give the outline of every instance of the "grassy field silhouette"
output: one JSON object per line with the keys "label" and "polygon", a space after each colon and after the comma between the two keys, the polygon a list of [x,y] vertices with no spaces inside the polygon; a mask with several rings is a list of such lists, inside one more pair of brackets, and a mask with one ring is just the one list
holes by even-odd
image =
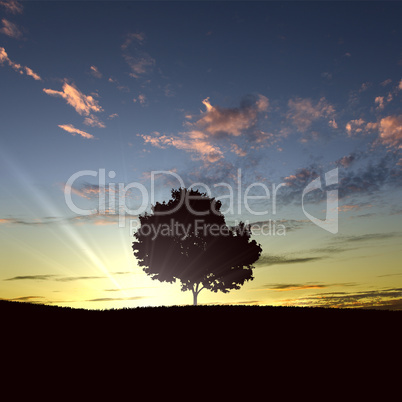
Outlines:
{"label": "grassy field silhouette", "polygon": [[232,328],[237,329],[247,327],[253,331],[257,331],[259,327],[268,325],[279,331],[301,328],[346,328],[359,330],[370,329],[374,332],[379,325],[382,329],[397,327],[402,316],[402,311],[366,309],[352,309],[309,307],[290,307],[235,305],[209,305],[187,306],[146,307],[98,310],[91,310],[12,301],[0,300],[0,314],[3,320],[10,327],[14,326],[54,327],[58,325],[85,328],[100,326],[108,327],[112,325],[123,326],[142,326],[149,328],[160,326],[179,327],[193,325],[199,327],[212,327],[217,329]]}
{"label": "grassy field silhouette", "polygon": [[[93,359],[101,365],[105,351],[113,356],[130,356],[134,360],[149,354],[160,361],[173,362],[190,351],[202,361],[229,361],[235,365],[240,355],[244,359],[257,353],[263,354],[268,361],[273,358],[285,365],[284,359],[304,358],[311,365],[318,359],[325,360],[330,356],[340,362],[358,356],[367,362],[375,352],[382,356],[386,348],[391,353],[399,343],[399,325],[402,315],[401,311],[320,308],[253,306],[244,305],[147,307],[103,310],[89,310],[0,300],[0,315],[3,324],[0,336],[7,348],[18,350],[21,355],[33,356],[34,360],[42,359],[44,353],[52,355],[52,360],[59,364],[60,360]],[[147,362],[150,366],[155,363]]]}

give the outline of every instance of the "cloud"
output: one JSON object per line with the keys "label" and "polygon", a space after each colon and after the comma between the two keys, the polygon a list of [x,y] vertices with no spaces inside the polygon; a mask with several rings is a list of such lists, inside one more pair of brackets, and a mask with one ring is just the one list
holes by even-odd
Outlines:
{"label": "cloud", "polygon": [[376,108],[377,110],[381,110],[384,109],[385,105],[384,107],[384,98],[383,96],[379,96],[375,98],[375,102],[378,106]]}
{"label": "cloud", "polygon": [[[107,209],[101,213],[95,209],[88,215],[83,216],[79,215],[76,215],[68,217],[46,217],[38,218],[33,220],[17,218],[0,218],[0,225],[16,225],[33,226],[53,224],[62,224],[69,223],[79,225],[89,223],[97,226],[119,224],[122,218],[114,209]],[[92,192],[81,189],[71,188],[71,192],[79,196],[90,200],[99,196],[99,190],[97,191],[96,189]],[[129,220],[138,219],[138,216],[127,213],[124,214],[124,219]],[[63,189],[67,187],[64,184]],[[105,189],[106,193],[109,189]]]}
{"label": "cloud", "polygon": [[242,149],[236,144],[232,144],[231,151],[235,153],[237,155],[241,157],[247,156],[247,152]]}
{"label": "cloud", "polygon": [[378,123],[376,122],[370,122],[366,123],[364,119],[360,118],[359,119],[351,120],[345,125],[345,128],[348,136],[350,137],[354,135],[362,133],[363,134],[365,134],[372,130],[374,130],[378,128]]}
{"label": "cloud", "polygon": [[302,187],[303,188],[313,180],[319,176],[319,172],[317,166],[311,166],[308,168],[301,168],[296,170],[295,174],[288,176],[284,178],[284,184],[288,187],[294,187],[298,188]]}
{"label": "cloud", "polygon": [[[374,194],[390,185],[394,188],[402,187],[402,172],[397,164],[400,157],[397,152],[387,152],[382,157],[374,158],[372,156],[371,149],[367,152],[355,152],[336,161],[335,163],[348,169],[339,169],[338,174],[339,176],[338,183],[334,189],[338,189],[338,200],[353,195]],[[324,175],[329,169],[323,171],[323,167],[313,163],[308,166],[298,169],[292,174],[282,179],[285,186],[280,188],[277,194],[277,205],[287,205],[291,203],[301,204],[302,194],[307,185],[317,178],[321,177],[322,184],[325,184]],[[305,202],[317,203],[325,200],[325,187],[323,191],[317,190],[308,193],[305,198]],[[358,160],[361,161],[358,169],[350,169],[349,167]]]}
{"label": "cloud", "polygon": [[375,233],[359,235],[355,235],[347,236],[345,235],[336,237],[336,242],[340,242],[343,243],[348,244],[351,242],[357,242],[378,241],[393,238],[397,238],[402,236],[402,232],[389,232],[385,233]]}
{"label": "cloud", "polygon": [[23,11],[23,5],[18,2],[14,0],[7,0],[3,1],[4,0],[0,1],[0,5],[5,7],[7,12],[9,12],[13,14],[21,14]]}
{"label": "cloud", "polygon": [[101,79],[103,75],[102,74],[96,66],[91,66],[90,69],[90,73],[95,77]]}
{"label": "cloud", "polygon": [[289,109],[286,115],[287,119],[291,120],[300,132],[305,132],[311,125],[314,121],[325,118],[329,118],[329,124],[333,126],[335,121],[334,118],[335,110],[333,106],[328,103],[324,96],[314,105],[311,99],[296,98],[288,100],[288,107]]}
{"label": "cloud", "polygon": [[12,38],[17,39],[21,39],[23,35],[17,25],[3,18],[1,21],[2,21],[3,26],[0,30],[0,32]]}
{"label": "cloud", "polygon": [[335,163],[340,165],[345,168],[346,168],[352,165],[358,159],[358,155],[360,155],[356,153],[352,153],[352,154],[345,156],[336,161]]}
{"label": "cloud", "polygon": [[179,134],[179,136],[173,136],[161,135],[157,136],[145,135],[140,135],[146,143],[148,143],[155,147],[164,148],[167,146],[172,146],[178,149],[184,150],[188,152],[197,154],[196,159],[200,159],[204,161],[213,163],[224,157],[223,154],[219,147],[212,145],[209,141],[207,136],[202,132],[193,130],[189,132]]}
{"label": "cloud", "polygon": [[367,194],[371,194],[378,191],[386,186],[398,187],[402,186],[402,172],[397,167],[398,154],[389,152],[381,158],[373,161],[370,160],[368,164],[355,171],[349,169],[347,170],[340,171],[340,176],[338,190],[339,200],[350,195]]}
{"label": "cloud", "polygon": [[150,72],[156,61],[148,54],[142,51],[139,55],[135,56],[129,55],[127,54],[123,55],[123,57],[131,69],[133,71],[129,75],[134,78],[138,78],[142,75]]}
{"label": "cloud", "polygon": [[26,280],[47,280],[52,279],[58,275],[27,275],[25,276],[17,276],[6,279],[3,280],[5,281]]}
{"label": "cloud", "polygon": [[58,127],[59,127],[75,136],[76,134],[80,135],[85,138],[90,139],[92,139],[96,138],[92,135],[84,131],[80,130],[76,128],[71,124],[66,124],[62,125],[58,125]]}
{"label": "cloud", "polygon": [[367,89],[371,87],[372,84],[369,82],[364,82],[363,84],[362,82],[361,88],[360,86],[359,92],[363,92],[367,90]]}
{"label": "cloud", "polygon": [[138,97],[133,99],[134,104],[135,103],[138,102],[142,105],[144,105],[146,102],[146,96],[143,94],[139,94]]}
{"label": "cloud", "polygon": [[265,266],[280,265],[295,264],[302,263],[315,262],[324,259],[324,257],[305,257],[291,258],[284,256],[277,256],[273,255],[263,254],[255,264],[257,266]]}
{"label": "cloud", "polygon": [[[18,297],[7,299],[5,300],[12,301],[21,301],[33,303],[41,303],[44,301],[35,299],[44,299],[44,297],[42,296],[21,296],[23,297]],[[3,298],[2,300],[4,300]]]}
{"label": "cloud", "polygon": [[297,283],[269,284],[263,286],[263,288],[268,290],[283,291],[307,290],[312,289],[322,289],[330,287],[339,286],[356,286],[356,283],[333,283],[325,284],[317,282],[308,282],[303,284]]}
{"label": "cloud", "polygon": [[34,72],[33,71],[33,70],[28,67],[24,67],[25,71],[27,75],[32,77],[36,80],[41,80],[41,77],[37,74]]}
{"label": "cloud", "polygon": [[128,33],[124,42],[121,46],[122,51],[123,50],[126,50],[131,44],[133,42],[142,43],[145,39],[145,34],[140,32],[141,33]]}
{"label": "cloud", "polygon": [[379,127],[380,139],[383,144],[390,147],[394,147],[399,149],[402,148],[402,114],[397,116],[388,116],[380,120]]}
{"label": "cloud", "polygon": [[311,224],[311,221],[307,219],[306,220],[286,219],[276,219],[274,220],[259,221],[250,223],[252,232],[254,234],[260,234],[259,231],[268,230],[270,225],[275,224],[278,228],[279,224],[285,226],[287,232],[293,231],[304,227]]}
{"label": "cloud", "polygon": [[138,78],[142,75],[150,72],[155,64],[155,59],[150,56],[147,52],[143,51],[141,47],[145,39],[145,33],[128,33],[124,42],[121,46],[121,48],[123,51],[123,57],[124,59],[131,69],[131,73],[129,74],[131,77]]}
{"label": "cloud", "polygon": [[243,99],[239,108],[224,108],[217,106],[212,106],[207,97],[202,102],[206,109],[200,116],[186,116],[187,120],[195,119],[193,122],[186,121],[185,125],[188,129],[187,131],[178,133],[178,135],[161,135],[155,131],[152,135],[138,134],[143,138],[145,142],[159,148],[164,148],[167,146],[172,146],[193,154],[193,159],[198,159],[210,163],[216,162],[225,157],[221,147],[225,146],[240,157],[246,156],[247,152],[245,148],[232,142],[228,144],[224,141],[231,137],[242,137],[244,144],[250,144],[250,148],[256,147],[256,145],[272,138],[272,135],[264,132],[256,128],[259,115],[267,110],[269,106],[269,102],[267,98],[261,94],[257,96],[249,96]]}
{"label": "cloud", "polygon": [[353,134],[362,132],[363,130],[362,126],[366,123],[365,122],[362,118],[358,119],[352,120],[347,123],[345,127],[347,132],[349,136],[353,135]]}
{"label": "cloud", "polygon": [[115,301],[136,300],[140,300],[148,297],[146,296],[134,296],[130,297],[118,297],[112,298],[110,297],[98,298],[86,300],[88,302],[101,302],[108,301],[106,302]]}
{"label": "cloud", "polygon": [[30,76],[36,80],[42,80],[40,76],[34,72],[31,68],[24,66],[14,62],[9,58],[7,53],[3,47],[0,47],[0,65],[2,65],[6,63],[16,71],[22,75],[25,74],[29,76]]}
{"label": "cloud", "polygon": [[62,88],[62,91],[58,91],[50,89],[43,89],[44,92],[49,95],[52,96],[60,97],[66,100],[67,103],[75,109],[77,113],[84,116],[88,116],[92,113],[96,113],[104,111],[99,104],[92,96],[83,94],[74,84],[69,84],[65,81]]}
{"label": "cloud", "polygon": [[331,119],[330,121],[329,119],[328,125],[333,128],[336,129],[338,128],[338,125],[335,119]]}
{"label": "cloud", "polygon": [[28,275],[24,276],[17,276],[5,279],[3,280],[5,281],[28,280],[53,280],[63,282],[67,282],[79,280],[105,279],[108,276],[71,276],[49,275]]}
{"label": "cloud", "polygon": [[239,108],[224,108],[217,106],[212,106],[209,101],[209,98],[204,99],[202,102],[206,108],[206,112],[202,113],[200,118],[195,123],[191,124],[204,132],[214,136],[222,134],[222,133],[238,137],[246,130],[254,126],[255,126],[259,112],[267,111],[269,104],[269,99],[262,95],[255,97],[245,98]]}
{"label": "cloud", "polygon": [[114,114],[110,114],[108,117],[108,119],[113,119],[117,117],[118,117],[120,116],[116,113],[112,113]]}
{"label": "cloud", "polygon": [[386,86],[392,82],[392,79],[387,79],[385,80],[379,84],[382,86]]}
{"label": "cloud", "polygon": [[325,292],[301,298],[295,299],[282,300],[282,305],[296,305],[320,307],[353,308],[365,308],[402,310],[402,288],[384,288],[383,289],[355,292]]}
{"label": "cloud", "polygon": [[47,218],[40,219],[36,219],[32,221],[22,219],[12,218],[4,218],[0,219],[0,224],[13,225],[15,224],[20,225],[27,225],[32,226],[45,224],[50,223],[57,221],[57,218],[51,217],[45,217]]}
{"label": "cloud", "polygon": [[363,205],[355,204],[357,205],[350,204],[348,205],[343,205],[338,207],[338,211],[342,212],[357,211],[364,207],[372,207],[372,205]]}
{"label": "cloud", "polygon": [[90,114],[89,117],[86,117],[83,122],[84,124],[92,127],[105,128],[106,126],[98,117],[93,114]]}
{"label": "cloud", "polygon": [[96,279],[103,279],[108,278],[105,276],[72,276],[68,277],[63,277],[55,279],[58,281],[65,282],[67,282],[79,280],[86,280],[91,279],[89,280]]}
{"label": "cloud", "polygon": [[320,289],[328,287],[328,285],[310,284],[275,284],[273,285],[265,285],[264,287],[270,290],[283,291],[306,290],[307,289]]}

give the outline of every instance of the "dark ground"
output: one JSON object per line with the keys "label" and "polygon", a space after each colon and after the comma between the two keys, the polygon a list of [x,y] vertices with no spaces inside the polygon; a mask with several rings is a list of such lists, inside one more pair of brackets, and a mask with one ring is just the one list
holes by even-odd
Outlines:
{"label": "dark ground", "polygon": [[[130,384],[135,382],[138,375],[162,378],[169,375],[174,377],[176,368],[180,368],[180,377],[187,374],[197,381],[198,375],[207,375],[211,378],[219,379],[223,370],[233,376],[234,385],[237,377],[254,378],[256,373],[274,387],[272,373],[281,378],[302,376],[309,378],[312,369],[315,376],[336,376],[338,383],[345,375],[352,380],[358,370],[364,369],[370,372],[399,359],[401,353],[400,340],[402,311],[253,306],[199,306],[140,308],[112,310],[86,310],[0,300],[0,343],[3,357],[2,368],[7,367],[9,373],[19,373],[23,369],[32,374],[40,367],[39,375],[57,374],[59,369],[64,367],[73,382],[75,377],[84,379],[93,371],[107,375],[131,377]],[[98,390],[103,381],[100,377],[96,385]]]}
{"label": "dark ground", "polygon": [[358,334],[368,336],[375,334],[380,335],[398,333],[402,319],[402,311],[292,307],[250,306],[235,305],[231,306],[193,306],[149,307],[103,310],[89,310],[0,300],[0,313],[2,325],[2,333],[13,333],[18,331],[29,332],[32,336],[52,332],[61,336],[68,333],[83,332],[102,334],[138,337],[151,340],[172,337],[176,334],[215,334],[219,332],[247,336],[290,338],[294,337],[302,338],[309,335],[332,338],[337,336],[342,337]]}

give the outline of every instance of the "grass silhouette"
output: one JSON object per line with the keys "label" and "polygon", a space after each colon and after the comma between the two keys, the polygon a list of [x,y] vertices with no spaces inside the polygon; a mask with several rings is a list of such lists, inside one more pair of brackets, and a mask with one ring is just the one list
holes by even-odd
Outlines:
{"label": "grass silhouette", "polygon": [[0,316],[2,320],[1,340],[7,348],[18,350],[20,355],[30,356],[33,361],[41,359],[44,353],[54,355],[53,360],[59,364],[60,360],[83,359],[94,359],[101,364],[105,351],[120,356],[130,355],[132,359],[149,354],[160,360],[174,362],[192,353],[201,361],[212,362],[230,361],[235,364],[239,357],[262,353],[268,361],[274,357],[278,361],[299,357],[305,359],[325,359],[329,356],[338,359],[359,356],[366,360],[376,347],[381,348],[380,355],[387,347],[391,353],[399,342],[399,323],[402,317],[402,311],[348,309],[258,306],[235,305],[147,307],[100,310],[89,310],[0,300]]}

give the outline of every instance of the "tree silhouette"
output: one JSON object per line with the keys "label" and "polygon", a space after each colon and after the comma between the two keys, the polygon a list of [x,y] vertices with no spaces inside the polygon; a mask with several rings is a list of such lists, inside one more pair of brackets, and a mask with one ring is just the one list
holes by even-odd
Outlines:
{"label": "tree silhouette", "polygon": [[162,282],[172,283],[179,279],[182,291],[192,290],[193,296],[193,304],[197,305],[197,296],[203,288],[215,292],[220,291],[226,293],[233,289],[239,289],[244,282],[253,279],[253,264],[258,260],[262,250],[260,245],[250,239],[251,235],[250,227],[241,222],[237,227],[227,227],[223,214],[219,211],[222,203],[197,190],[181,188],[177,190],[172,189],[172,198],[166,203],[157,203],[152,208],[152,214],[146,213],[139,217],[141,226],[134,235],[135,240],[132,247],[139,264],[147,275]]}

